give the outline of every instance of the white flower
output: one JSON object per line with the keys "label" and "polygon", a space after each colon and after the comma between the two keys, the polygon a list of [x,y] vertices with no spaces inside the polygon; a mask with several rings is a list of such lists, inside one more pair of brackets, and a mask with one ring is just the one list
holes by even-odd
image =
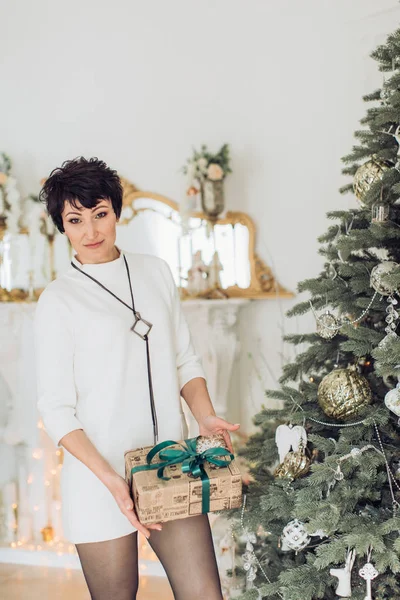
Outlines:
{"label": "white flower", "polygon": [[224,173],[220,165],[213,163],[211,163],[208,168],[207,173],[207,178],[213,181],[221,180],[223,177]]}
{"label": "white flower", "polygon": [[205,174],[207,171],[208,162],[206,158],[202,157],[197,160],[197,164],[199,171],[203,174]]}

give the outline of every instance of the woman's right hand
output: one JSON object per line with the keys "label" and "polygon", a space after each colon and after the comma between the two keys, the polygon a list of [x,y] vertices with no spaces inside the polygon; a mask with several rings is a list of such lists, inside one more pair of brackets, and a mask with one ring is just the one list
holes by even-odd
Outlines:
{"label": "woman's right hand", "polygon": [[128,519],[135,528],[146,536],[147,540],[150,536],[150,529],[162,530],[162,525],[158,523],[147,524],[147,526],[142,525],[138,519],[130,493],[129,487],[125,479],[116,473],[106,485],[114,497],[121,511]]}

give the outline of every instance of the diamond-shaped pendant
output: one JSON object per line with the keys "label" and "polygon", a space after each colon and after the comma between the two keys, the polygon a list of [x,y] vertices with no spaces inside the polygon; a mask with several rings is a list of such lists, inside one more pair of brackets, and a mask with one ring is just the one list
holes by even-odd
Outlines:
{"label": "diamond-shaped pendant", "polygon": [[131,329],[136,334],[143,339],[146,339],[146,337],[149,333],[153,325],[149,322],[142,318],[139,312],[135,312],[135,321]]}

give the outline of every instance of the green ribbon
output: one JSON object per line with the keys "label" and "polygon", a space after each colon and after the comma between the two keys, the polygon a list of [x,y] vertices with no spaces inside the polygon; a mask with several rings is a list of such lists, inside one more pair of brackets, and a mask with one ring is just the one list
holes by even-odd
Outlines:
{"label": "green ribbon", "polygon": [[[234,459],[234,455],[225,448],[221,447],[214,448],[210,448],[201,453],[196,453],[196,442],[197,438],[187,438],[182,443],[170,440],[159,443],[150,450],[146,457],[147,464],[134,467],[130,470],[132,475],[137,472],[157,469],[157,477],[166,481],[171,478],[164,475],[165,468],[182,462],[182,472],[190,474],[196,478],[200,477],[202,484],[202,513],[206,513],[210,511],[210,483],[209,478],[204,468],[205,460],[219,467],[227,466]],[[156,463],[151,462],[158,453],[160,462]],[[169,448],[173,445],[177,445],[181,448]],[[223,459],[217,457],[227,457]]]}

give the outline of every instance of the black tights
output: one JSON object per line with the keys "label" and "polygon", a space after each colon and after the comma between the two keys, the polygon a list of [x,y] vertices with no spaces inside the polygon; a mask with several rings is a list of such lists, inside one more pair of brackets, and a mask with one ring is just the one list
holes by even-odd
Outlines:
{"label": "black tights", "polygon": [[[173,592],[175,600],[222,600],[222,594],[211,532],[207,513],[164,523],[162,531],[151,530],[149,542],[165,570]],[[76,546],[83,572],[92,600],[135,600],[138,588],[138,564],[137,531],[128,535],[107,541],[77,544]]]}

